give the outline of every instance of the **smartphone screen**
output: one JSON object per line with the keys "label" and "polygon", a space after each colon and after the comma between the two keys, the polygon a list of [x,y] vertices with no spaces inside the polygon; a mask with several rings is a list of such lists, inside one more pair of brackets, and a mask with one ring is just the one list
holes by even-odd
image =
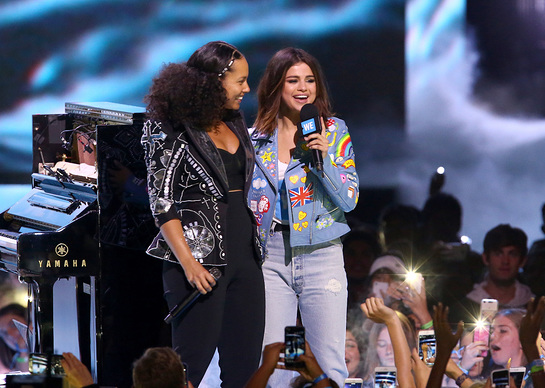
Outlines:
{"label": "smartphone screen", "polygon": [[297,367],[302,364],[297,362],[294,360],[299,356],[305,353],[305,331],[304,327],[300,326],[286,326],[285,329],[285,365],[289,367]]}
{"label": "smartphone screen", "polygon": [[[482,341],[483,342],[489,347],[490,328],[490,324],[486,324],[481,327],[477,327],[474,332],[474,342],[478,341]],[[485,357],[487,355],[487,351],[485,350],[481,352],[481,356]]]}
{"label": "smartphone screen", "polygon": [[390,368],[386,367],[376,367],[375,370],[375,381],[374,388],[390,388],[390,387],[394,388],[396,385],[396,372],[395,367]]}
{"label": "smartphone screen", "polygon": [[[490,329],[493,319],[498,310],[498,301],[495,299],[482,299],[480,306],[480,317],[479,319],[481,324],[480,327],[477,327],[474,333],[474,341],[482,341],[488,345],[489,345]],[[487,350],[481,352],[481,356],[485,357],[487,354]]]}
{"label": "smartphone screen", "polygon": [[423,278],[422,274],[414,272],[408,272],[406,276],[406,280],[405,281],[409,286],[410,290],[413,294],[415,293],[419,295],[422,291],[422,286]]}
{"label": "smartphone screen", "polygon": [[517,388],[520,388],[522,384],[523,379],[526,372],[526,368],[524,367],[513,367],[515,368],[510,368],[509,373],[510,377],[513,377],[513,379]]}
{"label": "smartphone screen", "polygon": [[507,369],[499,369],[501,370],[496,370],[492,372],[492,384],[497,388],[509,388],[509,370]]}
{"label": "smartphone screen", "polygon": [[[436,340],[434,330],[421,330],[418,337],[419,339],[419,347],[418,345],[420,359],[422,359],[428,366],[432,366],[434,362],[435,358],[436,346]],[[425,344],[426,352],[424,352],[424,346]]]}
{"label": "smartphone screen", "polygon": [[363,386],[363,379],[359,378],[347,378],[344,383],[344,388],[362,388]]}
{"label": "smartphone screen", "polygon": [[63,359],[62,355],[51,355],[50,361],[46,354],[40,353],[32,353],[29,358],[29,371],[33,374],[46,374],[48,365],[50,362],[51,370],[51,374],[57,376],[62,376],[66,374],[62,366],[61,361]]}
{"label": "smartphone screen", "polygon": [[498,310],[498,301],[495,299],[483,299],[481,300],[480,309],[480,320],[488,324],[491,324],[494,317]]}
{"label": "smartphone screen", "polygon": [[387,291],[389,286],[389,283],[385,282],[374,281],[372,287],[372,294],[376,297],[383,298],[387,295]]}

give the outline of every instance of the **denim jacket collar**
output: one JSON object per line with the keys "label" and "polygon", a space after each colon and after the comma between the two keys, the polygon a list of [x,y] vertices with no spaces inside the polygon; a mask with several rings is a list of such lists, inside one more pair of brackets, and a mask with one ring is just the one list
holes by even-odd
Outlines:
{"label": "denim jacket collar", "polygon": [[[278,189],[278,159],[277,155],[278,149],[278,129],[275,129],[272,134],[264,134],[254,131],[251,136],[256,151],[261,150],[265,147],[265,151],[260,155],[256,153],[256,163],[262,166],[266,176],[276,192]],[[307,143],[301,140],[297,144],[289,163],[286,173],[295,168],[301,164],[308,164],[311,158],[310,154],[307,152],[303,152],[302,148]]]}

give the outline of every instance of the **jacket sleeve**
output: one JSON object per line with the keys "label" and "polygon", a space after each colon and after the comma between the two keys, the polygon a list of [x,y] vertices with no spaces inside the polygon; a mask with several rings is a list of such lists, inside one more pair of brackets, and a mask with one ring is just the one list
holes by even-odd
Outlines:
{"label": "jacket sleeve", "polygon": [[147,186],[150,203],[150,207],[156,223],[158,227],[172,219],[179,218],[174,202],[173,190],[175,177],[174,175],[177,166],[172,163],[179,159],[174,150],[176,137],[174,131],[168,126],[162,126],[161,123],[147,120],[144,124],[143,129],[142,144],[145,151],[145,160],[147,168]]}
{"label": "jacket sleeve", "polygon": [[324,177],[313,166],[311,170],[320,180],[331,200],[344,211],[348,212],[354,209],[357,203],[359,196],[359,178],[356,170],[355,157],[351,140],[347,127],[344,121],[337,118],[330,118],[326,124],[326,136],[329,141],[328,157],[323,161]]}

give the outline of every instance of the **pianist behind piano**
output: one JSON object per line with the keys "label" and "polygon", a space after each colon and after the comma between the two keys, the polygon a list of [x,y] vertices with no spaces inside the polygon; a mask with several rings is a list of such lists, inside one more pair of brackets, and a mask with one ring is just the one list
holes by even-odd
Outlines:
{"label": "pianist behind piano", "polygon": [[[246,124],[239,110],[242,98],[250,90],[247,82],[248,66],[246,59],[234,46],[223,42],[210,42],[194,52],[187,62],[166,64],[153,82],[146,100],[149,119],[143,127],[142,143],[146,152],[150,205],[160,232],[148,250],[148,254],[164,259],[163,281],[166,300],[170,309],[197,289],[203,294],[187,311],[172,322],[173,347],[189,365],[188,376],[194,386],[198,387],[217,346],[220,356],[221,376],[224,387],[242,387],[258,366],[261,352],[264,320],[264,288],[255,220],[246,202],[254,165],[254,151],[249,138]],[[217,283],[208,270],[215,266],[223,273]]]}

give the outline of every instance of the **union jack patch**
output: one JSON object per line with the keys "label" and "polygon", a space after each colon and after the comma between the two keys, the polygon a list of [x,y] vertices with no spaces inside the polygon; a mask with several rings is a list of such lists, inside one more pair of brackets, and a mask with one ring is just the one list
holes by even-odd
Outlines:
{"label": "union jack patch", "polygon": [[313,200],[313,195],[312,182],[306,187],[299,187],[293,190],[290,189],[289,192],[291,207],[293,208],[297,206],[303,206],[309,203]]}

